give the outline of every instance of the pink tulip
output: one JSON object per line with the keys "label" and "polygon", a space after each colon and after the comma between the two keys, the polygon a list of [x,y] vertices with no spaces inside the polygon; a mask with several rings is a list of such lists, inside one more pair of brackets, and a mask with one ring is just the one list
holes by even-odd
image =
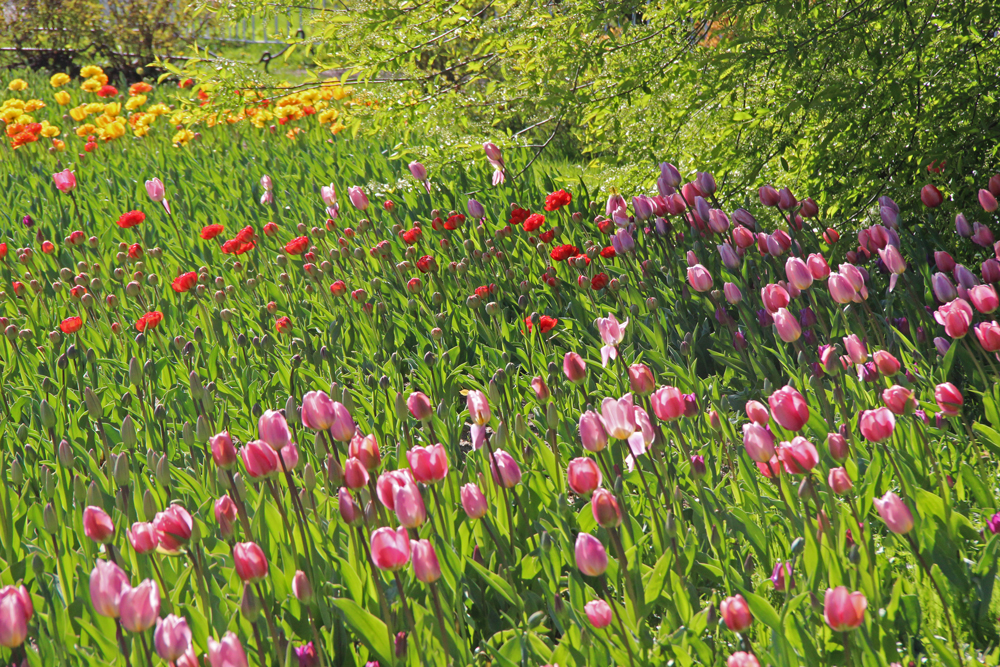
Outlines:
{"label": "pink tulip", "polygon": [[782,464],[785,471],[790,474],[806,474],[814,468],[818,462],[818,453],[814,445],[803,437],[797,436],[790,442],[783,442],[778,448],[777,453],[779,460]]}
{"label": "pink tulip", "polygon": [[873,442],[880,442],[887,439],[892,435],[895,425],[895,418],[893,412],[884,407],[880,407],[873,410],[867,410],[862,412],[859,419],[859,427],[861,432],[864,437]]}
{"label": "pink tulip", "polygon": [[973,318],[973,308],[963,299],[959,298],[939,307],[934,313],[934,317],[937,322],[945,327],[946,334],[952,338],[961,338],[967,334]]}
{"label": "pink tulip", "polygon": [[751,459],[759,463],[768,463],[775,455],[774,441],[773,437],[769,431],[761,425],[754,423],[750,423],[743,426],[744,444],[746,450]]}
{"label": "pink tulip", "polygon": [[740,594],[723,599],[720,605],[720,613],[728,628],[732,631],[740,633],[746,631],[751,625],[753,621],[753,617],[745,598]]}
{"label": "pink tulip", "polygon": [[991,322],[984,322],[978,325],[974,330],[978,340],[983,349],[988,352],[993,353],[1000,351],[1000,325],[995,321]]}
{"label": "pink tulip", "polygon": [[440,578],[441,574],[440,566],[433,546],[427,539],[421,540],[411,540],[410,545],[415,577],[420,581],[424,583],[432,583]]}
{"label": "pink tulip", "polygon": [[935,251],[934,255],[936,267],[940,272],[950,273],[954,270],[956,263],[952,256],[948,252],[942,251]]}
{"label": "pink tulip", "polygon": [[812,272],[806,262],[797,257],[789,257],[786,261],[785,267],[786,275],[788,282],[792,284],[799,290],[805,290],[810,287],[814,279]]}
{"label": "pink tulip", "polygon": [[758,191],[760,200],[763,205],[769,207],[773,207],[779,205],[780,197],[778,192],[772,185],[765,185],[760,187]]}
{"label": "pink tulip", "polygon": [[167,663],[177,662],[191,648],[192,634],[185,618],[170,614],[165,618],[157,620],[154,635],[154,644],[157,655]]}
{"label": "pink tulip", "polygon": [[280,412],[272,410],[267,410],[261,416],[258,421],[258,428],[261,440],[268,444],[272,449],[279,450],[291,442],[291,435],[286,421]]}
{"label": "pink tulip", "polygon": [[381,454],[377,440],[374,434],[369,434],[363,437],[356,431],[350,442],[348,453],[350,457],[358,459],[362,464],[366,470],[371,471],[377,470],[381,462]]}
{"label": "pink tulip", "polygon": [[415,483],[408,483],[395,488],[393,503],[397,518],[402,526],[409,528],[418,528],[426,522],[427,517],[426,508],[419,489]]}
{"label": "pink tulip", "polygon": [[344,482],[350,489],[358,489],[367,486],[370,478],[366,466],[358,459],[354,458],[350,458],[345,461],[343,468],[344,478]]}
{"label": "pink tulip", "polygon": [[65,170],[52,175],[56,186],[62,193],[68,193],[76,187],[77,183],[74,173],[68,169]]}
{"label": "pink tulip", "polygon": [[190,646],[185,654],[180,657],[175,663],[174,667],[202,667],[201,662],[195,652],[193,646]]}
{"label": "pink tulip", "polygon": [[828,450],[832,458],[839,462],[843,462],[849,456],[849,449],[847,441],[845,437],[837,432],[828,433],[826,442]]}
{"label": "pink tulip", "polygon": [[335,419],[334,401],[324,391],[310,391],[305,394],[302,400],[301,413],[301,418],[303,425],[310,429],[318,431],[326,431],[334,425]]}
{"label": "pink tulip", "polygon": [[992,248],[994,241],[994,236],[991,230],[986,226],[976,221],[973,225],[973,233],[970,239],[975,243],[986,248]]}
{"label": "pink tulip", "polygon": [[700,264],[695,264],[697,265],[687,268],[687,275],[688,281],[693,289],[698,292],[707,292],[712,288],[713,284],[712,276],[708,270]]}
{"label": "pink tulip", "polygon": [[267,559],[260,547],[254,542],[235,543],[233,550],[233,556],[236,573],[244,583],[257,583],[266,577],[269,569]]}
{"label": "pink tulip", "polygon": [[989,283],[995,283],[1000,282],[1000,262],[993,258],[990,258],[981,263],[981,275],[984,282]]}
{"label": "pink tulip", "polygon": [[997,200],[991,191],[987,189],[980,189],[978,193],[978,200],[983,209],[987,212],[993,212],[997,210],[998,206]]}
{"label": "pink tulip", "polygon": [[605,398],[602,402],[601,409],[603,422],[609,436],[616,439],[625,440],[636,430],[634,405],[631,394],[627,394],[620,399]]}
{"label": "pink tulip", "polygon": [[843,338],[845,348],[853,363],[858,364],[862,364],[866,362],[868,357],[868,352],[865,344],[856,334],[852,334]]}
{"label": "pink tulip", "polygon": [[128,576],[115,563],[104,560],[98,560],[90,576],[89,586],[91,601],[95,611],[100,615],[111,618],[119,618],[119,606],[122,595],[130,588]]}
{"label": "pink tulip", "polygon": [[383,505],[394,512],[395,506],[394,502],[396,490],[402,486],[415,483],[409,469],[385,472],[378,478],[377,485],[377,494]]}
{"label": "pink tulip", "polygon": [[491,413],[489,404],[486,395],[481,390],[470,390],[467,396],[467,406],[472,423],[477,426],[484,427],[491,421]]}
{"label": "pink tulip", "polygon": [[501,449],[496,449],[490,462],[491,472],[495,483],[505,488],[512,488],[521,482],[521,471],[515,459],[508,453]]}
{"label": "pink tulip", "polygon": [[724,284],[724,295],[728,303],[732,305],[738,304],[742,299],[742,294],[737,285],[728,282]]}
{"label": "pink tulip", "polygon": [[604,573],[607,568],[608,560],[605,548],[597,538],[587,533],[580,533],[577,538],[575,546],[575,556],[577,568],[585,575],[595,577]]}
{"label": "pink tulip", "polygon": [[349,525],[354,526],[360,526],[364,521],[364,513],[354,499],[350,492],[347,488],[341,487],[338,491],[338,510],[343,521]]}
{"label": "pink tulip", "polygon": [[780,560],[775,563],[770,579],[776,591],[782,592],[788,588],[794,588],[794,579],[791,561],[783,563]]}
{"label": "pink tulip", "polygon": [[427,421],[432,417],[433,409],[429,397],[425,394],[421,392],[412,392],[407,400],[407,406],[412,416],[419,421]]}
{"label": "pink tulip", "polygon": [[844,585],[831,589],[827,589],[824,602],[824,616],[827,623],[835,632],[846,632],[860,626],[864,620],[864,616],[867,605],[867,600],[862,592],[856,592],[851,593]]}
{"label": "pink tulip", "polygon": [[780,285],[772,283],[764,287],[761,291],[761,297],[766,310],[773,315],[778,309],[786,307],[789,304],[790,298],[788,291]]}
{"label": "pink tulip", "polygon": [[237,636],[231,632],[226,632],[221,641],[217,641],[210,636],[207,641],[208,657],[211,667],[248,667],[247,657]]}
{"label": "pink tulip", "polygon": [[911,531],[914,526],[913,516],[906,504],[895,493],[890,491],[881,498],[874,499],[874,504],[880,516],[892,532],[898,534],[905,534]]}
{"label": "pink tulip", "polygon": [[604,600],[596,599],[585,604],[584,609],[588,619],[594,628],[601,629],[606,627],[611,624],[613,612],[610,606]]}
{"label": "pink tulip", "polygon": [[822,280],[827,279],[830,275],[830,268],[822,254],[818,253],[814,253],[809,255],[806,263],[811,275],[814,280]]}
{"label": "pink tulip", "polygon": [[769,404],[773,418],[784,428],[791,431],[800,431],[808,421],[810,412],[807,403],[800,393],[790,386],[786,386],[773,392],[769,398]]}
{"label": "pink tulip", "polygon": [[766,426],[769,421],[770,416],[766,407],[761,402],[754,400],[749,400],[745,405],[745,412],[750,420],[762,426]]}
{"label": "pink tulip", "polygon": [[237,453],[233,444],[232,439],[228,431],[223,431],[210,437],[209,442],[211,449],[213,460],[218,467],[227,469],[232,467],[238,459]]}
{"label": "pink tulip", "polygon": [[144,632],[155,624],[159,615],[160,605],[159,591],[156,583],[150,579],[146,579],[137,586],[126,591],[121,596],[119,606],[121,625],[130,632]]}
{"label": "pink tulip", "polygon": [[941,272],[937,272],[932,276],[931,281],[932,292],[937,300],[943,303],[953,301],[958,295],[956,288],[947,275]]}
{"label": "pink tulip", "polygon": [[793,315],[785,308],[779,308],[774,315],[774,323],[776,331],[781,340],[787,343],[791,343],[799,339],[802,334],[801,326],[797,318]]}
{"label": "pink tulip", "polygon": [[973,306],[981,313],[986,314],[994,312],[1000,305],[1000,301],[994,288],[992,285],[977,285],[968,290],[968,294]]}
{"label": "pink tulip", "polygon": [[669,386],[664,386],[653,393],[651,397],[651,402],[654,413],[658,419],[665,421],[670,421],[678,418],[684,415],[685,411],[685,402],[683,393],[675,387]]}
{"label": "pink tulip", "polygon": [[935,391],[935,399],[941,412],[947,416],[959,416],[964,401],[961,393],[951,382],[946,382],[936,386]]}
{"label": "pink tulip", "polygon": [[885,405],[894,415],[903,415],[912,413],[915,409],[917,405],[911,390],[898,385],[894,385],[882,391],[882,398]]}
{"label": "pink tulip", "polygon": [[655,380],[651,371],[645,364],[637,363],[629,366],[628,370],[631,392],[644,396],[652,392],[655,387]]}
{"label": "pink tulip", "polygon": [[597,488],[593,493],[591,500],[592,513],[594,518],[598,525],[604,528],[620,527],[622,520],[622,516],[617,501],[612,493],[603,488]]}
{"label": "pink tulip", "polygon": [[837,303],[842,305],[853,302],[856,296],[856,292],[849,280],[840,274],[836,273],[830,273],[828,279],[828,288],[833,299]]}
{"label": "pink tulip", "polygon": [[477,485],[473,483],[467,483],[461,487],[460,495],[463,508],[469,518],[475,520],[482,518],[488,512],[488,504],[484,495]]}
{"label": "pink tulip", "polygon": [[942,194],[933,184],[927,184],[920,190],[920,199],[925,206],[929,208],[935,208],[941,205],[944,199]]}
{"label": "pink tulip", "polygon": [[394,530],[385,526],[374,531],[371,536],[371,550],[372,560],[378,568],[386,570],[395,571],[406,565],[410,558],[410,542],[406,528],[402,527]]}
{"label": "pink tulip", "polygon": [[159,546],[165,551],[171,553],[177,553],[182,547],[186,545],[191,536],[193,521],[189,513],[180,505],[174,504],[162,512],[156,514],[153,521],[159,540]]}
{"label": "pink tulip", "polygon": [[745,249],[753,245],[757,241],[755,236],[748,228],[741,226],[734,227],[732,234],[733,240],[739,249]]}
{"label": "pink tulip", "polygon": [[126,531],[129,542],[138,554],[144,554],[154,550],[158,546],[159,540],[157,532],[153,523],[135,522],[130,529]]}
{"label": "pink tulip", "polygon": [[406,454],[414,478],[419,482],[429,484],[442,481],[447,474],[449,467],[447,456],[444,446],[439,443],[428,447],[412,447]]}
{"label": "pink tulip", "polygon": [[150,199],[154,202],[161,203],[169,215],[170,211],[169,206],[165,199],[165,186],[159,178],[153,178],[153,179],[145,181],[145,188]]}
{"label": "pink tulip", "polygon": [[778,205],[781,210],[790,210],[794,208],[798,205],[798,201],[791,192],[789,188],[785,187],[779,191],[779,201]]}
{"label": "pink tulip", "polygon": [[232,536],[234,530],[234,526],[238,513],[236,504],[227,494],[219,498],[214,504],[213,510],[216,520],[220,527],[220,532],[225,540]]}
{"label": "pink tulip", "polygon": [[845,468],[840,467],[830,469],[828,476],[828,485],[835,494],[842,495],[852,488],[853,484]]}
{"label": "pink tulip", "polygon": [[292,583],[292,591],[297,600],[303,604],[308,605],[312,600],[314,592],[311,584],[308,579],[307,575],[301,570],[297,570],[293,576]]}
{"label": "pink tulip", "polygon": [[897,247],[893,245],[887,245],[882,249],[878,250],[879,255],[886,267],[892,274],[897,275],[904,273],[906,269],[906,263]]}
{"label": "pink tulip", "polygon": [[585,362],[580,355],[574,352],[567,352],[563,361],[563,370],[565,375],[569,381],[575,384],[579,384],[586,379],[586,366]]}
{"label": "pink tulip", "polygon": [[[613,313],[609,313],[608,318],[596,318],[596,324],[602,340],[605,344],[601,349],[602,359],[602,364],[605,368],[609,360],[613,360],[617,358],[617,348],[624,339],[625,331],[629,321],[627,318],[623,323],[619,323],[617,319]],[[573,379],[567,370],[566,375],[574,382],[579,381]],[[582,359],[577,358],[582,364]],[[564,358],[564,370],[566,361]]]}
{"label": "pink tulip", "polygon": [[[320,192],[321,198],[327,207],[337,207],[337,200],[336,191],[332,182],[327,186],[320,186]],[[329,216],[333,218],[337,216]]]}
{"label": "pink tulip", "polygon": [[102,544],[109,542],[112,538],[114,533],[114,525],[111,519],[103,509],[95,506],[89,506],[84,509],[83,518],[84,534],[95,542]]}
{"label": "pink tulip", "polygon": [[585,496],[593,492],[596,488],[600,486],[602,479],[602,475],[598,466],[594,460],[590,458],[581,457],[572,459],[567,466],[567,475],[569,487],[578,495]]}
{"label": "pink tulip", "polygon": [[877,350],[873,355],[874,362],[879,371],[884,375],[891,377],[897,374],[901,369],[901,365],[894,355],[884,350]]}
{"label": "pink tulip", "polygon": [[369,200],[362,188],[358,186],[352,186],[348,188],[349,200],[354,207],[360,211],[365,211],[369,205]]}
{"label": "pink tulip", "polygon": [[255,440],[246,444],[239,452],[249,476],[254,479],[266,477],[277,471],[279,463],[277,453],[261,440]]}
{"label": "pink tulip", "polygon": [[739,257],[728,242],[716,246],[724,266],[732,271],[738,270],[740,266],[740,261]]}
{"label": "pink tulip", "polygon": [[753,654],[742,651],[732,653],[727,660],[726,667],[761,667],[759,661]]}
{"label": "pink tulip", "polygon": [[33,616],[33,602],[27,589],[22,585],[18,587],[6,586],[0,589],[0,646],[12,649],[23,644],[27,636],[28,624]]}
{"label": "pink tulip", "polygon": [[579,424],[579,432],[583,447],[589,451],[598,452],[602,450],[607,446],[608,438],[608,434],[604,422],[596,412],[592,411],[587,411],[580,417]]}

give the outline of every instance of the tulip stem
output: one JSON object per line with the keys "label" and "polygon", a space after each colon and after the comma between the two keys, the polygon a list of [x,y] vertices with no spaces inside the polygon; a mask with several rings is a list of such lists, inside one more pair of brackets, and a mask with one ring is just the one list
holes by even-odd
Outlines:
{"label": "tulip stem", "polygon": [[430,582],[429,585],[431,593],[439,628],[442,650],[448,653],[448,644],[446,638],[447,637],[444,623],[442,610],[436,585],[436,582]]}
{"label": "tulip stem", "polygon": [[138,633],[139,638],[146,658],[147,667],[152,667],[152,655],[149,648],[145,635],[144,631]]}
{"label": "tulip stem", "polygon": [[413,616],[412,616],[404,590],[404,586],[398,571],[393,571],[393,575],[395,580],[404,612],[410,631],[410,635],[413,639],[415,651],[417,652],[421,664],[426,664],[420,645]]}
{"label": "tulip stem", "polygon": [[202,612],[208,620],[210,626],[213,625],[212,620],[212,608],[208,603],[208,598],[206,590],[203,569],[195,552],[201,555],[196,544],[188,553],[194,567],[196,575],[200,600],[203,607]]}
{"label": "tulip stem", "polygon": [[609,531],[622,572],[625,583],[626,591],[631,599],[635,609],[638,609],[638,607],[634,585],[629,573],[628,562],[620,537],[619,528],[611,528]]}
{"label": "tulip stem", "polygon": [[932,584],[940,600],[950,632],[954,649],[960,665],[965,666],[964,654],[961,649],[957,633],[953,623],[948,603],[943,593],[931,571],[931,569],[919,550],[919,547],[911,533],[907,533],[906,537],[913,552]]}
{"label": "tulip stem", "polygon": [[291,528],[288,520],[287,513],[281,501],[276,488],[271,480],[266,480],[265,483],[269,489],[278,511],[282,519],[287,539],[292,549],[294,562],[298,563],[298,553],[295,541],[294,532]]}
{"label": "tulip stem", "polygon": [[226,472],[230,485],[231,495],[237,506],[238,512],[244,532],[244,539],[248,541],[253,541],[253,536],[248,519],[245,505],[239,493],[234,476],[231,469],[226,468]]}
{"label": "tulip stem", "polygon": [[508,558],[513,558],[513,554],[508,554],[507,545],[502,542],[497,534],[494,530],[488,516],[483,516],[483,524],[486,528],[491,538],[495,544],[497,552],[501,561],[505,567],[509,567],[509,563]]}
{"label": "tulip stem", "polygon": [[120,619],[116,618],[115,620],[116,628],[116,636],[119,644],[120,650],[124,658],[126,667],[130,667],[130,662],[128,648],[126,644]]}
{"label": "tulip stem", "polygon": [[606,581],[606,577],[601,577],[602,597],[611,602],[610,606],[619,625],[622,635],[622,639],[628,655],[630,664],[633,667],[635,665],[630,642],[627,631],[613,599],[608,594]]}
{"label": "tulip stem", "polygon": [[165,611],[169,614],[173,606],[170,599],[170,589],[166,587],[155,553],[151,553],[150,558],[155,574],[158,580],[166,602]]}
{"label": "tulip stem", "polygon": [[276,654],[280,665],[282,661],[281,650],[281,644],[268,602],[264,595],[260,583],[256,581],[255,585],[259,599],[265,615],[266,622],[268,626],[269,635],[274,643]]}
{"label": "tulip stem", "polygon": [[251,623],[255,640],[258,657],[258,661],[261,666],[263,666],[267,664],[264,653],[263,643],[257,622]]}
{"label": "tulip stem", "polygon": [[847,632],[843,632],[842,635],[843,639],[844,653],[844,661],[845,667],[850,667],[851,663],[850,642],[850,634]]}

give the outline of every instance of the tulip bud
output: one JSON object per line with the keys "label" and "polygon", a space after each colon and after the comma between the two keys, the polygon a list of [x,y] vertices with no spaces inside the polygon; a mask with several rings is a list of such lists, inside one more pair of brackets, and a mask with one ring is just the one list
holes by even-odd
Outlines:
{"label": "tulip bud", "polygon": [[152,521],[158,512],[157,506],[153,496],[150,490],[146,489],[143,495],[143,511],[147,521]]}
{"label": "tulip bud", "polygon": [[130,471],[128,457],[128,453],[123,453],[118,456],[113,468],[113,476],[116,484],[120,487],[124,487],[129,483]]}
{"label": "tulip bud", "polygon": [[90,418],[97,421],[103,417],[103,408],[99,398],[90,387],[85,387],[84,394],[85,402]]}
{"label": "tulip bud", "polygon": [[46,430],[54,429],[56,422],[56,414],[47,400],[43,399],[40,405],[40,420],[42,427]]}
{"label": "tulip bud", "polygon": [[170,464],[165,454],[160,459],[156,467],[155,476],[158,483],[165,488],[170,488]]}
{"label": "tulip bud", "polygon": [[61,465],[68,470],[72,470],[74,465],[74,456],[72,448],[66,439],[59,442],[58,453],[58,458]]}

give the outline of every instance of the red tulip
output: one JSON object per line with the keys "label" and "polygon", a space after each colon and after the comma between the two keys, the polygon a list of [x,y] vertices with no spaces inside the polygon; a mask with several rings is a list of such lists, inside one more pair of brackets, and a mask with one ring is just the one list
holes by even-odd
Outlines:
{"label": "red tulip", "polygon": [[1000,301],[994,288],[992,285],[976,285],[968,290],[968,296],[976,310],[984,314],[988,314],[994,312],[1000,305]]}
{"label": "red tulip", "polygon": [[356,433],[351,440],[348,451],[350,457],[358,459],[368,471],[374,471],[380,466],[381,460],[381,454],[375,434],[372,434],[362,437],[360,433]]}
{"label": "red tulip", "polygon": [[862,624],[867,603],[866,599],[863,593],[857,591],[852,593],[844,586],[839,586],[833,589],[827,589],[824,602],[824,616],[827,623],[834,631],[845,632],[856,628]]}
{"label": "red tulip", "polygon": [[753,617],[745,598],[740,594],[724,599],[720,605],[720,613],[728,628],[735,632],[744,632],[752,625]]}
{"label": "red tulip", "polygon": [[593,459],[584,457],[571,459],[567,467],[567,477],[570,488],[578,495],[585,496],[593,492],[596,488],[600,486],[602,479],[602,475],[598,466]]}
{"label": "red tulip", "polygon": [[230,468],[236,463],[238,456],[228,431],[223,431],[209,438],[213,460],[218,467],[225,468]]}
{"label": "red tulip", "polygon": [[683,393],[675,387],[669,386],[664,386],[653,393],[651,397],[651,402],[654,413],[658,419],[665,421],[670,421],[678,418],[684,415],[685,411],[685,402]]}
{"label": "red tulip", "polygon": [[765,286],[761,291],[761,297],[764,305],[768,313],[774,314],[778,309],[786,307],[789,303],[790,297],[787,290],[779,284],[772,283]]}
{"label": "red tulip", "polygon": [[974,330],[978,340],[985,351],[993,353],[1000,351],[1000,325],[995,321],[991,322],[984,322],[978,325]]}
{"label": "red tulip", "polygon": [[359,459],[349,457],[343,465],[344,481],[347,486],[352,489],[359,489],[367,486],[369,481],[369,474],[366,467]]}
{"label": "red tulip", "polygon": [[401,527],[396,530],[386,527],[382,527],[372,532],[370,548],[373,561],[378,568],[393,571],[401,568],[410,560],[410,542],[406,528]]}
{"label": "red tulip", "polygon": [[622,520],[622,515],[614,495],[605,489],[599,488],[593,492],[591,500],[592,513],[597,524],[604,528],[620,527]]}
{"label": "red tulip", "polygon": [[920,199],[925,206],[929,208],[935,208],[939,206],[943,203],[944,198],[941,192],[933,184],[927,184],[920,190]]}
{"label": "red tulip", "polygon": [[400,487],[414,482],[410,469],[404,469],[384,473],[377,479],[377,495],[384,506],[391,510],[395,510],[395,504],[394,502],[396,490]]}
{"label": "red tulip", "polygon": [[879,371],[884,375],[891,377],[897,374],[901,368],[900,362],[890,353],[884,350],[877,350],[873,355],[874,362]]}
{"label": "red tulip", "polygon": [[159,546],[165,551],[171,553],[177,553],[182,547],[186,545],[191,536],[193,525],[193,521],[189,513],[181,505],[175,504],[155,516],[153,522],[159,538]]}
{"label": "red tulip", "polygon": [[895,426],[895,418],[892,411],[885,407],[881,407],[873,410],[867,410],[862,412],[859,419],[859,427],[862,434],[869,440],[873,442],[880,442],[891,437]]}
{"label": "red tulip", "polygon": [[769,398],[769,403],[772,415],[777,422],[784,428],[791,431],[800,431],[809,419],[809,408],[801,394],[792,387],[787,386],[773,392]]}
{"label": "red tulip", "polygon": [[585,604],[584,609],[588,619],[594,628],[599,629],[605,628],[612,623],[613,611],[605,600],[596,599]]}
{"label": "red tulip", "polygon": [[95,506],[89,506],[84,509],[83,518],[84,532],[86,536],[98,543],[107,543],[112,539],[114,532],[114,525],[111,519],[104,510]]}
{"label": "red tulip", "polygon": [[947,416],[959,416],[963,403],[963,397],[960,391],[951,383],[947,382],[935,386],[935,398],[941,412]]}
{"label": "red tulip", "polygon": [[59,328],[63,333],[68,335],[79,331],[83,325],[82,318],[73,316],[65,319],[60,323]]}
{"label": "red tulip", "polygon": [[268,563],[266,557],[260,547],[254,542],[235,543],[233,550],[233,556],[236,573],[244,583],[256,583],[265,578],[268,572]]}
{"label": "red tulip", "polygon": [[407,451],[406,456],[414,477],[416,481],[427,484],[439,482],[443,480],[447,474],[449,468],[446,450],[441,443],[425,447],[416,446]]}
{"label": "red tulip", "polygon": [[607,568],[608,560],[605,548],[597,538],[587,533],[580,533],[577,538],[575,546],[575,558],[577,567],[584,575],[596,577],[604,573]]}
{"label": "red tulip", "polygon": [[184,293],[190,290],[197,284],[198,278],[197,273],[192,271],[182,274],[173,280],[171,286],[174,291],[178,293]]}

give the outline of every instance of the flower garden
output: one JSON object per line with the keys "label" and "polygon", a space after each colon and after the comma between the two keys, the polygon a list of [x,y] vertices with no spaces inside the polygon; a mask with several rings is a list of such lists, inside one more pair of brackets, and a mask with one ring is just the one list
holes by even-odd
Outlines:
{"label": "flower garden", "polygon": [[[273,97],[254,94],[227,112],[199,112],[210,93],[189,80],[138,83],[119,91],[96,66],[76,77],[31,75],[4,80],[0,191],[0,665],[334,666],[853,665],[998,665],[998,459],[1000,448],[999,244],[993,244],[1000,176],[975,175],[978,202],[958,202],[929,169],[925,186],[902,201],[879,197],[858,221],[824,215],[815,200],[775,183],[749,192],[723,192],[712,174],[662,163],[630,192],[555,181],[522,150],[486,142],[474,160],[426,166],[403,145],[383,146],[342,133],[354,107],[378,103],[334,82]],[[935,231],[945,217],[956,232],[942,239]]]}

